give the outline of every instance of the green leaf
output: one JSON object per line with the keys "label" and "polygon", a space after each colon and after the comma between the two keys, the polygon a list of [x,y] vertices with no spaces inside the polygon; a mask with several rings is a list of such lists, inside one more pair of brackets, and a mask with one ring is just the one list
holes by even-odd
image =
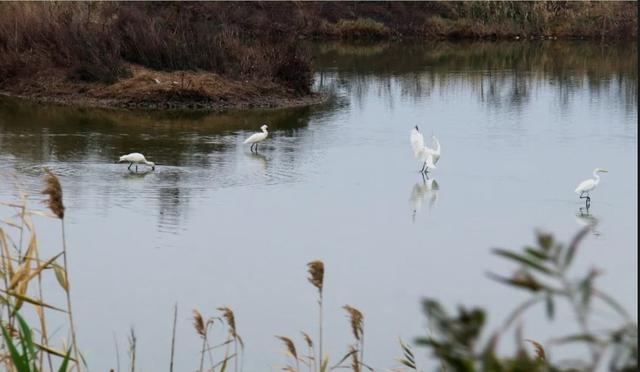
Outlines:
{"label": "green leaf", "polygon": [[71,353],[71,348],[69,348],[58,370],[58,372],[66,372],[68,367],[69,362]]}
{"label": "green leaf", "polygon": [[68,291],[68,283],[66,273],[64,269],[59,265],[54,263],[52,266],[54,270],[55,276],[58,282],[62,288],[66,291]]}
{"label": "green leaf", "polygon": [[516,261],[525,265],[526,266],[547,274],[552,275],[553,271],[539,263],[529,258],[518,254],[508,250],[502,249],[494,249],[494,253],[500,256]]}
{"label": "green leaf", "polygon": [[10,354],[11,360],[16,368],[17,368],[18,372],[30,372],[28,362],[25,361],[22,355],[21,356],[14,344],[12,339],[9,335],[4,326],[2,326],[2,332],[8,349]]}
{"label": "green leaf", "polygon": [[320,368],[320,372],[326,372],[328,369],[329,358],[327,357],[326,357],[322,360]]}
{"label": "green leaf", "polygon": [[568,336],[551,340],[551,343],[556,344],[563,344],[576,342],[595,343],[599,343],[603,342],[595,336],[591,334],[577,334]]}
{"label": "green leaf", "polygon": [[551,258],[549,255],[544,252],[543,252],[531,247],[525,247],[525,252],[530,255],[537,259],[543,260],[547,260]]}
{"label": "green leaf", "polygon": [[538,282],[532,277],[522,278],[508,278],[504,277],[488,272],[487,275],[489,278],[502,283],[536,292],[546,288],[545,286]]}
{"label": "green leaf", "polygon": [[406,360],[402,359],[398,359],[398,363],[399,362],[407,367],[415,370],[416,368],[415,364],[413,364],[410,362]]}
{"label": "green leaf", "polygon": [[553,320],[555,311],[555,307],[553,299],[553,295],[552,293],[548,291],[545,296],[546,309],[547,315],[550,320]]}
{"label": "green leaf", "polygon": [[19,314],[15,314],[17,319],[21,330],[21,342],[23,343],[23,347],[31,360],[36,360],[36,353],[31,331],[31,330],[25,320]]}
{"label": "green leaf", "polygon": [[566,269],[570,265],[572,261],[576,251],[579,244],[582,240],[587,234],[590,228],[584,228],[578,232],[571,242],[568,248],[563,261],[563,268]]}

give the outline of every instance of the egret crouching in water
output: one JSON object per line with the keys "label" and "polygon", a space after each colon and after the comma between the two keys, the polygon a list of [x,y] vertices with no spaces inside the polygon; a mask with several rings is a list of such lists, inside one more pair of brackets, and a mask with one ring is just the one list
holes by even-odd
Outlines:
{"label": "egret crouching in water", "polygon": [[129,163],[128,169],[131,170],[131,165],[135,164],[135,170],[137,173],[137,165],[140,164],[144,164],[151,167],[151,171],[155,169],[155,163],[146,160],[144,156],[140,153],[129,153],[131,154],[124,155],[120,157],[118,163],[127,162]]}
{"label": "egret crouching in water", "polygon": [[587,209],[590,203],[590,192],[596,188],[600,181],[599,173],[605,173],[609,171],[600,168],[596,168],[593,172],[594,178],[585,180],[578,185],[574,192],[580,195],[580,199],[586,199]]}
{"label": "egret crouching in water", "polygon": [[263,131],[260,133],[255,133],[253,134],[244,141],[244,144],[250,143],[251,145],[250,151],[251,149],[252,153],[255,145],[255,150],[257,154],[258,144],[258,143],[265,140],[268,136],[267,125],[263,125],[259,128]]}
{"label": "egret crouching in water", "polygon": [[424,139],[417,126],[411,131],[410,141],[415,157],[423,163],[422,168],[419,172],[424,174],[431,170],[436,169],[436,165],[439,160],[441,152],[441,148],[438,139],[434,136],[432,136],[432,143],[433,149],[432,149],[424,145]]}

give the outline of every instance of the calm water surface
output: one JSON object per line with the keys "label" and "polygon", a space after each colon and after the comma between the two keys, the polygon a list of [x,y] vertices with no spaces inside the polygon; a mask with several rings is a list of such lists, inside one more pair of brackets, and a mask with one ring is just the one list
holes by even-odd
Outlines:
{"label": "calm water surface", "polygon": [[[563,241],[594,219],[600,221],[582,247],[576,266],[577,274],[595,265],[604,272],[599,285],[621,301],[633,313],[637,313],[637,51],[635,45],[605,46],[584,43],[520,44],[436,44],[416,46],[397,44],[354,47],[339,45],[314,46],[317,89],[330,91],[334,97],[326,104],[306,108],[233,112],[224,114],[128,112],[49,106],[0,99],[0,200],[14,199],[16,181],[38,207],[41,167],[48,166],[59,175],[65,191],[73,295],[81,345],[94,372],[116,367],[114,338],[118,340],[122,366],[126,365],[126,334],[133,325],[138,337],[138,365],[142,371],[167,370],[173,305],[178,302],[177,364],[182,371],[197,369],[199,341],[191,326],[191,309],[198,308],[206,315],[214,315],[216,306],[227,305],[235,310],[239,332],[247,343],[245,371],[269,371],[286,360],[274,335],[299,336],[299,330],[316,331],[315,289],[306,281],[306,262],[321,258],[326,264],[325,303],[327,348],[334,361],[342,356],[351,338],[342,305],[350,304],[365,312],[366,362],[376,367],[392,367],[398,353],[397,336],[410,340],[425,333],[419,300],[426,296],[440,298],[446,306],[477,305],[490,309],[490,327],[496,326],[525,295],[493,283],[484,275],[488,270],[509,275],[515,267],[491,255],[491,247],[520,247],[533,241],[534,228],[552,231]],[[417,124],[427,136],[437,134],[443,146],[439,167],[426,183],[421,179],[408,142],[410,129]],[[539,308],[524,320],[525,337],[542,341],[574,330],[569,312],[564,309],[550,325]],[[572,191],[578,182],[589,177],[595,166],[609,169],[594,195],[589,217],[579,216],[580,203]],[[155,172],[133,174],[116,161],[119,155],[139,150],[158,164]],[[46,252],[58,249],[57,223],[37,218],[41,248]],[[264,122],[272,132],[256,156],[241,142]],[[607,324],[612,316],[600,314],[595,324]]]}

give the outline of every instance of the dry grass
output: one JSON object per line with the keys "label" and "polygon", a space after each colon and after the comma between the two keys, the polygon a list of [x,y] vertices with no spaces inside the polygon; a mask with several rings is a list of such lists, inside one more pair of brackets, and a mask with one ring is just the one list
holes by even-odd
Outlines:
{"label": "dry grass", "polygon": [[[47,326],[47,313],[51,311],[67,313],[67,324],[71,339],[70,346],[71,358],[76,370],[80,370],[80,361],[73,318],[68,277],[67,248],[64,236],[64,208],[62,187],[58,178],[53,172],[45,169],[43,194],[47,196],[45,204],[53,214],[40,210],[33,210],[27,207],[27,195],[21,192],[19,200],[15,202],[0,202],[5,207],[15,212],[12,216],[0,222],[0,271],[3,284],[0,306],[0,320],[6,329],[16,330],[18,326],[16,318],[18,313],[32,311],[38,319],[38,327],[33,329],[33,336],[38,335],[38,341],[33,337],[34,352],[32,354],[33,369],[46,370],[45,364],[50,371],[62,363],[62,359],[67,354],[65,346],[56,347],[49,337]],[[62,250],[47,258],[42,258],[32,215],[60,219],[62,239]],[[48,279],[56,280],[68,299],[66,308],[61,308],[50,304],[44,299],[43,282]],[[7,371],[14,371],[16,366],[11,363],[12,359],[5,354],[5,350],[0,350],[0,361]],[[64,262],[62,266],[56,262],[62,255]],[[18,337],[18,333],[12,333],[12,337]]]}

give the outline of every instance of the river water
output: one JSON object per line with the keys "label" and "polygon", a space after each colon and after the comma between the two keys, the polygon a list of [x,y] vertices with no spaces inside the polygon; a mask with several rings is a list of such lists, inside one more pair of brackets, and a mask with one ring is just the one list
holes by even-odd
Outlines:
{"label": "river water", "polygon": [[[325,349],[336,363],[352,340],[343,305],[350,304],[365,313],[366,363],[379,368],[392,368],[399,353],[398,336],[408,341],[426,334],[420,299],[433,296],[451,309],[460,304],[487,308],[489,328],[495,328],[527,295],[489,280],[487,270],[509,276],[517,267],[491,254],[491,247],[519,248],[534,241],[535,228],[552,232],[561,240],[569,240],[580,228],[598,221],[581,247],[575,267],[576,276],[595,266],[603,272],[598,286],[620,301],[632,313],[637,313],[637,51],[636,46],[554,42],[492,43],[350,46],[331,44],[313,46],[316,89],[332,94],[325,104],[295,109],[230,112],[221,114],[137,112],[51,106],[0,98],[0,200],[16,199],[16,185],[28,194],[34,208],[40,209],[41,168],[47,166],[58,174],[64,188],[72,290],[79,342],[93,372],[117,368],[116,343],[122,370],[127,363],[127,336],[131,326],[136,330],[138,371],[168,370],[174,303],[178,303],[176,370],[196,370],[201,342],[191,326],[191,309],[198,309],[206,316],[219,316],[216,308],[226,304],[235,311],[238,330],[246,345],[244,371],[268,371],[287,361],[276,335],[290,335],[303,347],[300,330],[317,334],[316,290],[306,281],[306,263],[317,258],[325,261]],[[409,132],[417,124],[427,138],[436,134],[442,145],[442,158],[428,180],[421,179],[409,143]],[[525,337],[541,341],[575,331],[570,311],[561,306],[556,321],[548,322],[541,307],[523,319]],[[597,167],[606,168],[587,215],[573,189]],[[41,251],[53,252],[59,249],[58,222],[36,217]],[[125,165],[114,163],[121,154],[140,151],[157,164],[155,172],[130,173]],[[266,122],[270,136],[254,155],[242,141]],[[214,322],[213,345],[224,339],[222,328]],[[580,356],[580,349],[555,352],[556,357]],[[430,370],[425,350],[418,350],[420,364]],[[56,340],[65,339],[65,331],[57,330]],[[62,304],[61,296],[53,294],[51,301]],[[46,290],[60,292],[53,282]]]}

